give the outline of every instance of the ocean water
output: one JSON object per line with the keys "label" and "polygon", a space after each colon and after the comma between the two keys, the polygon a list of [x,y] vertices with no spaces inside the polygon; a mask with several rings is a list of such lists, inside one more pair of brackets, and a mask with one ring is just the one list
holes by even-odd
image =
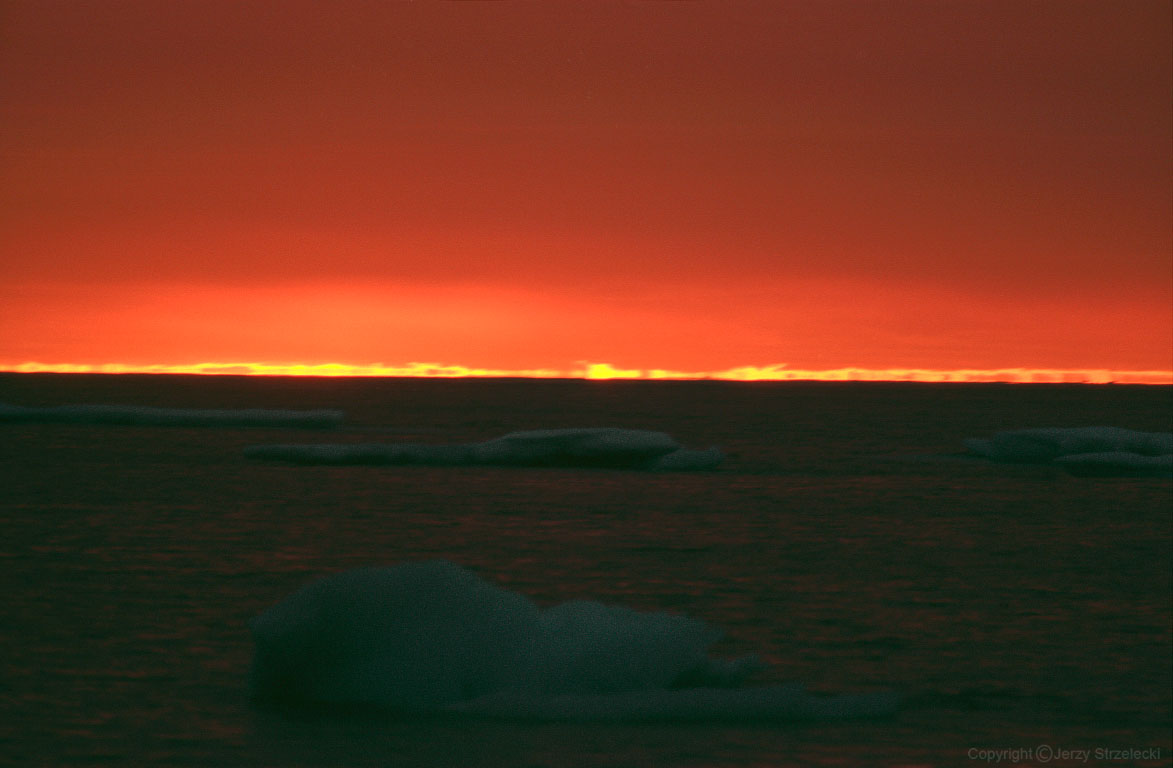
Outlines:
{"label": "ocean water", "polygon": [[[1169,478],[1073,477],[1050,465],[1000,464],[964,457],[963,440],[1026,427],[1114,426],[1143,431],[1173,430],[1173,389],[1132,386],[853,384],[0,375],[0,403],[30,406],[93,403],[188,409],[339,409],[347,416],[339,428],[0,422],[0,762],[13,765],[372,766],[947,766],[972,764],[1169,765],[1173,755],[1173,482]],[[254,647],[246,622],[316,578],[357,567],[445,559],[544,607],[582,599],[686,615],[725,630],[714,656],[758,655],[767,665],[752,684],[801,684],[814,694],[900,693],[904,704],[891,716],[837,721],[754,719],[592,721],[408,715],[368,710],[271,710],[251,705],[247,680]],[[296,466],[247,460],[243,449],[263,444],[394,441],[464,444],[518,430],[596,426],[660,430],[689,447],[721,446],[728,458],[717,471],[665,473],[610,469],[400,466]]]}

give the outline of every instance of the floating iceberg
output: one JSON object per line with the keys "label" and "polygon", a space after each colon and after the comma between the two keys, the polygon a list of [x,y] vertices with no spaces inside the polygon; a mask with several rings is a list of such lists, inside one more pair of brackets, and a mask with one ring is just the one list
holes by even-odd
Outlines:
{"label": "floating iceberg", "polygon": [[725,457],[716,447],[705,450],[686,450],[664,432],[611,428],[582,428],[515,432],[481,443],[438,445],[414,443],[298,444],[252,446],[244,450],[248,458],[304,464],[413,464],[452,466],[469,464],[508,466],[574,466],[627,468],[678,471],[714,469]]}
{"label": "floating iceberg", "polygon": [[1059,428],[1055,427],[998,432],[990,439],[968,439],[963,442],[971,452],[995,461],[1017,463],[1054,463],[1075,475],[1168,475],[1173,472],[1173,433],[1143,432],[1114,427]]}
{"label": "floating iceberg", "polygon": [[0,422],[20,422],[199,427],[267,427],[334,428],[342,422],[344,414],[337,410],[210,409],[192,409],[118,405],[68,405],[49,407],[29,407],[0,403]]}
{"label": "floating iceberg", "polygon": [[544,720],[616,720],[819,719],[876,716],[893,712],[898,701],[891,693],[816,697],[795,686],[741,687],[748,676],[762,666],[755,656],[731,660],[711,659],[707,650],[722,634],[697,619],[663,613],[646,613],[590,601],[573,601],[542,610],[526,597],[488,583],[471,572],[444,560],[346,571],[315,580],[249,622],[256,646],[249,684],[254,701],[263,706],[365,706],[410,713],[448,713]]}

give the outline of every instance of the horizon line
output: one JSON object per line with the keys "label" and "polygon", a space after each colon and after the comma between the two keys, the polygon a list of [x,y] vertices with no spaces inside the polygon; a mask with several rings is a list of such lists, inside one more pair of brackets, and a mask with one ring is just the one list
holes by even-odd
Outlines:
{"label": "horizon line", "polygon": [[397,367],[383,364],[226,362],[204,362],[188,364],[140,364],[106,363],[102,364],[44,363],[30,361],[17,364],[0,363],[0,373],[217,375],[319,377],[352,378],[516,378],[604,380],[650,380],[783,381],[968,383],[1056,383],[1173,385],[1173,370],[1072,369],[1009,367],[992,369],[872,368],[851,366],[831,369],[794,369],[783,363],[760,366],[740,366],[716,371],[690,372],[661,369],[619,368],[608,363],[578,362],[581,367],[567,370],[549,369],[489,369],[450,364],[412,362]]}

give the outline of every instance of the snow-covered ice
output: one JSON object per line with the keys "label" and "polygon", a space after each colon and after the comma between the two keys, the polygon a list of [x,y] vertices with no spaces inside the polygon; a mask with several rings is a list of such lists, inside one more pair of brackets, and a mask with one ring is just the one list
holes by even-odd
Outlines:
{"label": "snow-covered ice", "polygon": [[1117,427],[1079,427],[1073,428],[1049,427],[999,432],[989,439],[970,438],[963,442],[972,453],[995,461],[1014,463],[1053,463],[1076,475],[1170,475],[1173,471],[1173,433],[1136,431]]}
{"label": "snow-covered ice", "polygon": [[545,720],[748,719],[820,719],[883,715],[894,710],[898,699],[889,693],[816,697],[795,686],[745,686],[745,679],[763,666],[755,655],[729,660],[710,657],[709,648],[723,634],[702,621],[681,615],[642,612],[591,601],[571,601],[544,610],[522,595],[491,584],[466,569],[444,560],[357,569],[323,577],[302,588],[249,622],[256,648],[250,676],[251,695],[258,704],[272,706],[368,706],[411,713],[446,713]]}

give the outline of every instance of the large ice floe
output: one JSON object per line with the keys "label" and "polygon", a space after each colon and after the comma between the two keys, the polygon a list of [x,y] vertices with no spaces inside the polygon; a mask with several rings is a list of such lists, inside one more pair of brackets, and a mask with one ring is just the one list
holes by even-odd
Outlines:
{"label": "large ice floe", "polygon": [[963,444],[973,453],[993,461],[1016,463],[1052,463],[1073,474],[1087,476],[1108,475],[1168,476],[1173,474],[1173,433],[1135,431],[1116,427],[1090,427],[1068,428],[1050,427],[999,432],[989,439],[966,439]]}
{"label": "large ice floe", "polygon": [[807,693],[798,686],[743,686],[747,677],[763,666],[756,656],[727,660],[711,658],[707,651],[722,633],[699,620],[680,615],[649,613],[588,601],[571,601],[543,610],[522,594],[503,589],[450,562],[440,560],[350,570],[315,580],[249,622],[256,648],[250,675],[250,693],[256,705],[270,707],[365,707],[402,713],[467,715],[544,720],[626,720],[825,719],[878,716],[892,712],[899,702],[892,693],[823,696]]}
{"label": "large ice floe", "polygon": [[222,409],[196,409],[122,405],[66,405],[47,407],[30,407],[0,403],[0,422],[97,424],[147,426],[210,427],[265,427],[332,428],[338,426],[344,419],[343,411],[333,410]]}
{"label": "large ice floe", "polygon": [[665,432],[612,428],[581,428],[526,431],[514,432],[485,442],[460,444],[384,443],[265,445],[247,447],[244,454],[250,458],[302,464],[360,464],[383,465],[408,464],[440,465],[559,466],[606,467],[678,471],[714,469],[724,458],[723,451],[714,447],[704,450],[685,449]]}

